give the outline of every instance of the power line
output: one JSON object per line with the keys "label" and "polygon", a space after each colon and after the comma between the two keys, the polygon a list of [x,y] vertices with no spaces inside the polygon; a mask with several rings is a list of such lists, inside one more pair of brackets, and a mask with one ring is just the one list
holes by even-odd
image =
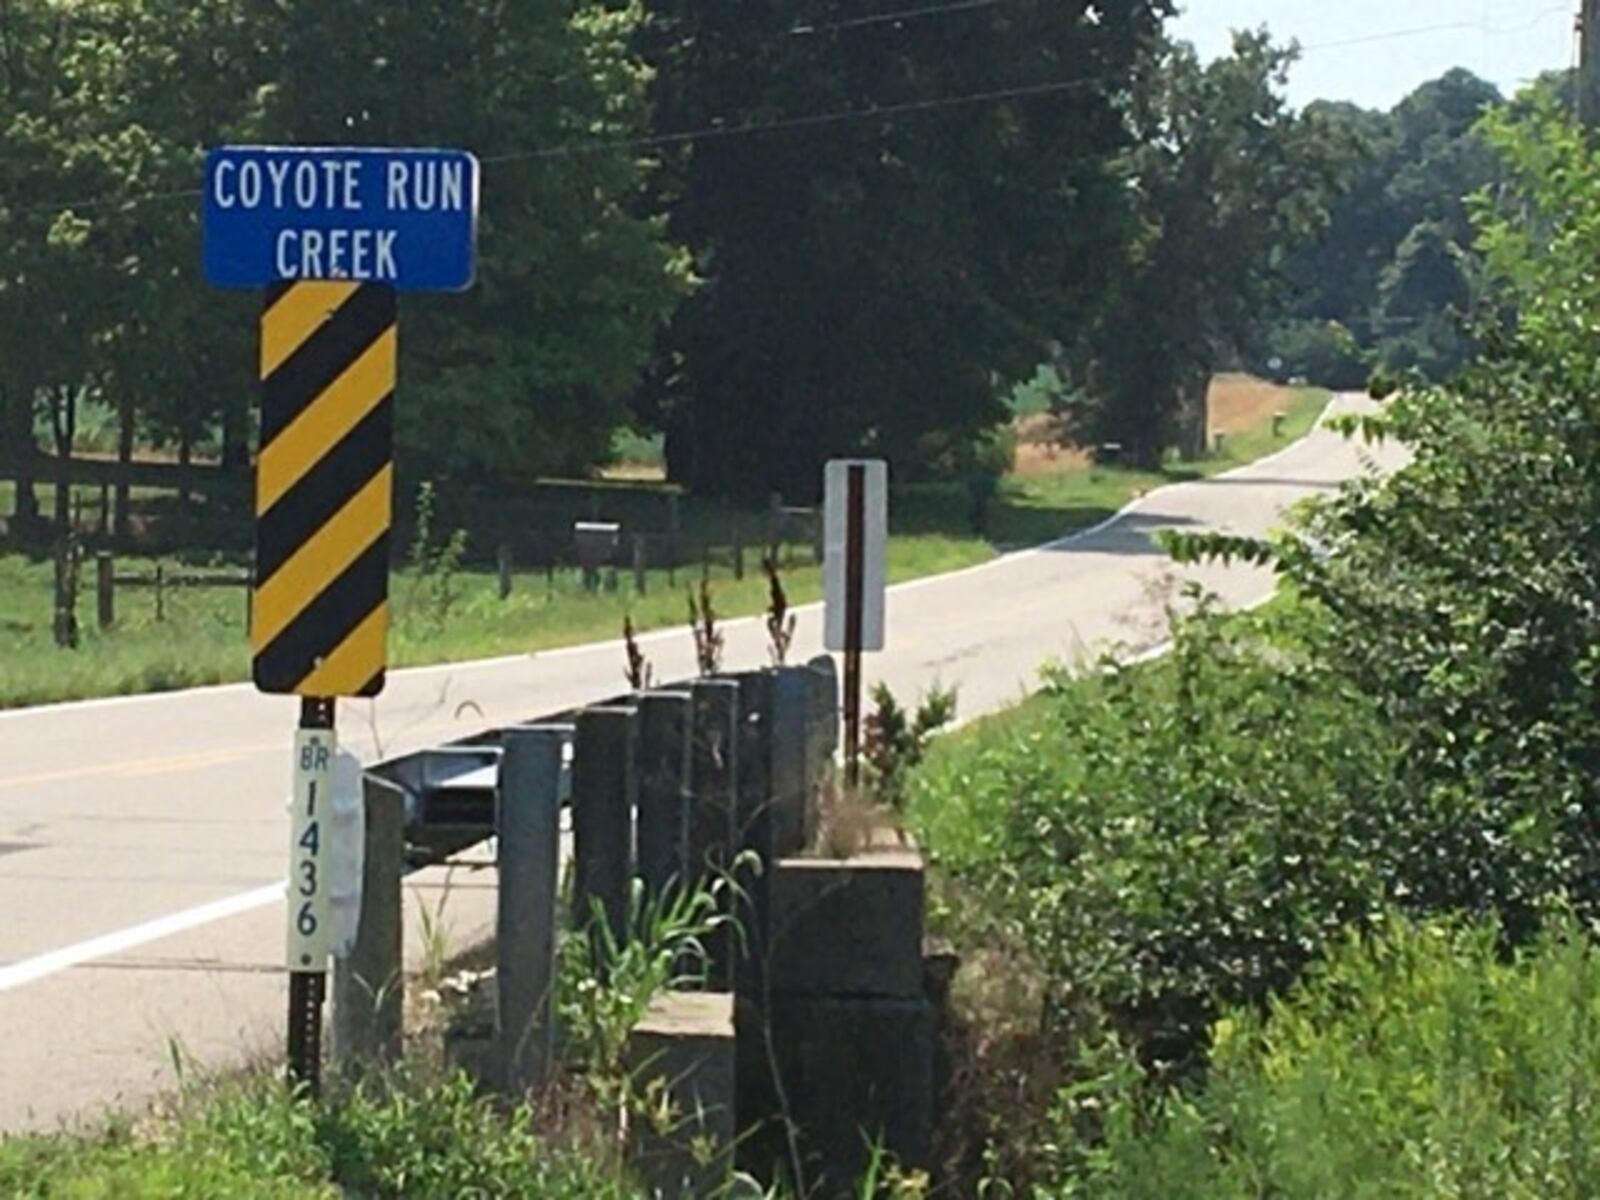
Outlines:
{"label": "power line", "polygon": [[[1105,85],[1104,79],[1068,80],[888,105],[877,105],[737,124],[715,124],[701,128],[633,138],[573,142],[485,156],[481,160],[485,166],[689,144],[920,113],[1001,101],[1062,93],[1084,87]],[[1480,31],[1496,36],[1527,31],[1557,13],[1568,11],[1565,6],[1547,8],[1527,23],[1506,28],[1492,28],[1469,22],[1444,23],[1302,46],[1303,54],[1447,32]],[[961,0],[957,2],[853,19],[827,25],[793,28],[790,34],[811,34],[1000,6],[1009,0]],[[12,214],[66,210],[79,211],[201,197],[202,189],[192,188],[124,197],[108,197],[72,202],[52,202],[11,209]]]}
{"label": "power line", "polygon": [[479,161],[486,165],[607,152],[623,149],[642,149],[866,120],[1021,98],[1054,94],[1089,86],[1104,86],[1104,79],[1088,78],[1000,89],[977,93],[896,104],[839,110],[735,125],[714,125],[698,129],[629,139],[578,142],[484,157]]}
{"label": "power line", "polygon": [[963,12],[992,8],[1009,2],[1009,0],[960,0],[960,2],[873,15],[816,25],[797,25],[786,31],[791,35],[809,35],[913,20],[952,13]]}
{"label": "power line", "polygon": [[1490,36],[1503,36],[1529,31],[1555,15],[1570,12],[1566,4],[1545,9],[1528,22],[1507,27],[1493,27],[1483,23],[1469,22],[1450,22],[1389,31],[1334,41],[1304,45],[1299,48],[1306,53],[1365,45],[1447,32],[1477,32]]}

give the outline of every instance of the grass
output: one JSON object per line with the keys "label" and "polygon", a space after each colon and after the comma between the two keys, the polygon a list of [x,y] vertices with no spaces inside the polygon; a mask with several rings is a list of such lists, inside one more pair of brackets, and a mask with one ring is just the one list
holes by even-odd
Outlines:
{"label": "grass", "polygon": [[1545,1200],[1593,1197],[1599,1157],[1592,1134],[1593,1114],[1600,1099],[1600,960],[1586,931],[1574,920],[1560,920],[1537,944],[1508,959],[1493,927],[1395,923],[1370,941],[1351,940],[1303,987],[1262,1014],[1239,1010],[1216,1023],[1212,1069],[1203,1088],[1170,1097],[1154,1111],[1118,1097],[1096,1114],[1107,1134],[1104,1150],[1086,1177],[1040,1196],[1091,1195],[1131,1200],[1185,1196],[1200,1200],[1243,1200],[1247,1197],[1500,1197]]}
{"label": "grass", "polygon": [[[78,651],[59,651],[52,642],[51,564],[18,554],[0,554],[0,708],[109,695],[142,693],[244,680],[249,670],[244,598],[238,591],[167,591],[164,621],[157,621],[153,591],[118,589],[116,627],[104,634],[94,628],[93,565],[84,570],[78,610],[83,637]],[[971,533],[971,501],[960,486],[913,487],[897,490],[889,569],[890,581],[901,581],[978,564],[1007,549],[1047,541],[1103,520],[1143,491],[1168,483],[1222,471],[1277,448],[1307,431],[1326,401],[1326,392],[1306,391],[1294,397],[1283,437],[1275,439],[1268,424],[1230,436],[1225,454],[1157,473],[1072,464],[1052,473],[1006,479],[990,511],[986,537]],[[398,667],[524,653],[616,637],[629,614],[640,631],[680,625],[686,620],[685,586],[699,575],[699,567],[674,572],[650,571],[644,595],[634,593],[631,572],[623,571],[618,592],[589,594],[572,571],[517,576],[512,596],[502,603],[493,571],[465,568],[454,578],[454,599],[442,614],[412,571],[402,569],[393,578],[394,620],[390,645],[391,663]],[[746,552],[746,576],[736,581],[725,562],[713,567],[714,602],[720,615],[731,618],[763,610],[768,594],[753,549]],[[753,547],[762,518],[717,504],[685,505],[685,543],[740,525]],[[821,596],[821,572],[801,549],[784,572],[786,589],[796,605]],[[120,558],[117,570],[150,573],[153,559]],[[0,511],[10,511],[11,484],[0,483]],[[41,506],[48,511],[48,488],[42,488]]]}
{"label": "grass", "polygon": [[508,1111],[476,1095],[464,1075],[427,1083],[401,1077],[383,1091],[359,1092],[335,1106],[293,1099],[272,1080],[257,1079],[208,1090],[182,1101],[176,1110],[132,1125],[123,1120],[96,1134],[61,1133],[0,1139],[0,1194],[17,1197],[211,1200],[216,1197],[268,1200],[360,1196],[429,1200],[469,1196],[521,1197],[530,1200],[627,1200],[644,1196],[603,1145],[564,1145],[541,1136],[525,1107]]}

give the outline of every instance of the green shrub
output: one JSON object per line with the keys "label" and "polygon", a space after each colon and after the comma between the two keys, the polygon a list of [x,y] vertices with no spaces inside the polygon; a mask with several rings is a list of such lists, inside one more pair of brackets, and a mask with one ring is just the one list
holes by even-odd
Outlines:
{"label": "green shrub", "polygon": [[[1043,1197],[1095,1196],[1130,1200],[1361,1197],[1401,1200],[1453,1196],[1553,1200],[1594,1196],[1600,1153],[1593,1137],[1594,1114],[1600,1106],[1600,957],[1576,922],[1563,921],[1512,962],[1500,954],[1501,931],[1491,925],[1462,929],[1396,922],[1368,945],[1352,940],[1265,1018],[1250,1008],[1233,1012],[1217,1026],[1212,1067],[1204,1090],[1172,1095],[1143,1117],[1129,1092],[1111,1092],[1103,1146],[1083,1172],[1041,1192]],[[1060,1116],[1070,1116],[1074,1098],[1068,1096]]]}
{"label": "green shrub", "polygon": [[1363,922],[1382,903],[1385,860],[1394,858],[1375,785],[1389,774],[1392,742],[1365,701],[1311,666],[1274,652],[1249,623],[1223,622],[1206,611],[1178,625],[1173,653],[1162,661],[1071,681],[1058,673],[1030,708],[938,747],[911,785],[910,813],[944,869],[981,896],[1047,969],[1059,1008],[1103,1004],[1149,1062],[1193,1066],[1218,1005],[1261,1000],[1285,986],[1349,924]]}

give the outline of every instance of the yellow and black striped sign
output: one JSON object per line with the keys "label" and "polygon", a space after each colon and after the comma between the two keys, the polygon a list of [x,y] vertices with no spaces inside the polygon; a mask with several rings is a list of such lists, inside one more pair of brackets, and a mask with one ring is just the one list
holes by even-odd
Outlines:
{"label": "yellow and black striped sign", "polygon": [[289,283],[269,290],[261,324],[262,428],[256,487],[257,544],[256,581],[251,633],[255,683],[262,692],[313,697],[373,696],[383,689],[388,618],[389,533],[391,528],[393,395],[396,375],[396,302],[388,286],[329,281]]}

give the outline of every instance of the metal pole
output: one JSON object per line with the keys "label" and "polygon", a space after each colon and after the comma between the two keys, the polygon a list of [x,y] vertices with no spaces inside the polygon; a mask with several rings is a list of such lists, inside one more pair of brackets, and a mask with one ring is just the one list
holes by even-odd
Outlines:
{"label": "metal pole", "polygon": [[403,1047],[403,1013],[404,1001],[402,880],[405,863],[405,795],[395,784],[368,774],[363,780],[364,817],[360,913],[355,942],[346,958],[335,960],[333,971],[333,1023],[331,1051],[341,1077],[352,1081],[370,1067],[382,1068],[399,1061]]}
{"label": "metal pole", "polygon": [[326,891],[322,876],[322,825],[319,804],[327,801],[332,768],[335,702],[328,698],[303,698],[296,746],[294,811],[291,823],[291,869],[288,887],[288,959],[290,968],[287,1030],[288,1074],[291,1085],[315,1098],[320,1093],[322,1008],[326,990],[328,927]]}
{"label": "metal pole", "polygon": [[846,518],[847,522],[845,578],[845,606],[844,744],[847,787],[853,789],[859,786],[861,705],[861,646],[863,637],[865,498],[865,467],[853,464],[848,471]]}
{"label": "metal pole", "polygon": [[521,1096],[543,1087],[554,1063],[557,901],[560,875],[560,788],[565,746],[574,733],[570,726],[518,727],[505,732],[497,808],[498,863],[496,1056],[503,1075],[498,1081],[506,1095]]}

